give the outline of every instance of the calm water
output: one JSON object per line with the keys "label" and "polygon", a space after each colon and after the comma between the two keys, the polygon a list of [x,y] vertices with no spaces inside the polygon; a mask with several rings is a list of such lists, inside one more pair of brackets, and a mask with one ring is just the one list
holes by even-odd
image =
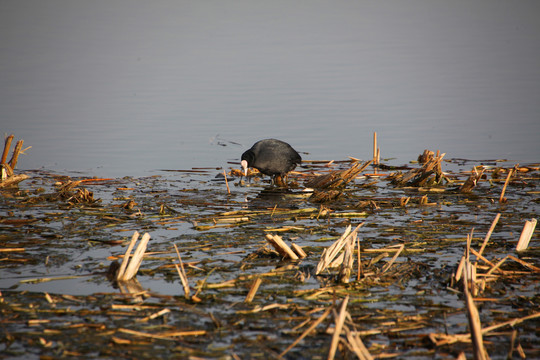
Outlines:
{"label": "calm water", "polygon": [[343,159],[350,155],[365,159],[371,156],[373,130],[378,132],[383,157],[396,157],[400,161],[410,161],[426,148],[447,152],[447,156],[477,159],[506,158],[522,162],[540,160],[538,137],[540,130],[540,26],[538,1],[353,1],[333,2],[311,1],[231,1],[162,1],[144,2],[122,1],[0,1],[0,130],[25,140],[32,149],[20,161],[20,169],[46,168],[61,171],[81,171],[100,176],[147,175],[162,169],[182,169],[201,166],[225,166],[259,138],[275,137],[288,141],[308,159]]}

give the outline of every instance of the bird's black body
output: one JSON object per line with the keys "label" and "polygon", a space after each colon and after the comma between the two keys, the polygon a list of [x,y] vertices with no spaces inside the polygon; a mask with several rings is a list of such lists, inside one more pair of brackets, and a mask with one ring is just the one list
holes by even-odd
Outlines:
{"label": "bird's black body", "polygon": [[247,172],[247,167],[252,167],[257,169],[262,173],[266,175],[283,177],[289,172],[295,169],[297,165],[301,163],[302,159],[298,152],[291,147],[288,143],[275,139],[265,139],[257,142],[248,150],[242,154],[242,165]]}

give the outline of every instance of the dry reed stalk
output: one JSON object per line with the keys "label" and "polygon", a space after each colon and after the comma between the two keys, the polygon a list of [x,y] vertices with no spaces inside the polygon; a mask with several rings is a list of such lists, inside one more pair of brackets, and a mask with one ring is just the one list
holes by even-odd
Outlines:
{"label": "dry reed stalk", "polygon": [[350,345],[352,350],[360,360],[373,360],[373,357],[365,346],[357,332],[351,331],[347,326],[343,326],[345,330],[347,339]]}
{"label": "dry reed stalk", "polygon": [[399,246],[397,251],[389,262],[383,267],[382,272],[383,273],[387,271],[393,264],[397,258],[401,253],[404,249],[404,244],[399,245]]}
{"label": "dry reed stalk", "polygon": [[335,356],[343,327],[345,319],[347,312],[346,310],[349,299],[349,296],[346,297],[342,302],[340,309],[339,315],[335,319],[335,328],[329,352],[327,358],[329,360],[333,360]]}
{"label": "dry reed stalk", "polygon": [[357,281],[361,281],[360,280],[363,274],[363,270],[361,260],[361,253],[360,240],[361,239],[357,238]]}
{"label": "dry reed stalk", "polygon": [[513,173],[514,169],[512,168],[511,170],[510,168],[507,176],[499,199],[499,203],[503,203],[506,202],[506,198],[504,196],[506,189],[509,183],[511,177]]}
{"label": "dry reed stalk", "polygon": [[300,259],[307,257],[307,255],[305,251],[304,251],[302,247],[294,243],[292,243],[291,246],[292,249],[295,253]]}
{"label": "dry reed stalk", "polygon": [[176,245],[177,244],[173,244],[179,260],[179,264],[175,264],[178,273],[181,280],[185,295],[185,299],[189,299],[190,295],[190,289],[188,280],[182,260],[178,249]]}
{"label": "dry reed stalk", "polygon": [[508,256],[506,256],[494,265],[494,266],[485,274],[489,276],[490,275],[497,270],[501,272],[504,271],[499,269],[502,264],[508,259]]}
{"label": "dry reed stalk", "polygon": [[329,189],[333,189],[340,188],[344,186],[352,180],[370,164],[373,162],[370,160],[361,165],[359,162],[354,163],[349,169],[331,171],[330,173],[318,176],[306,182],[304,185],[309,188],[315,188],[328,190]]}
{"label": "dry reed stalk", "polygon": [[170,309],[166,308],[159,311],[148,316],[137,320],[137,322],[147,322],[150,320],[152,320],[170,313],[171,311]]}
{"label": "dry reed stalk", "polygon": [[377,157],[377,134],[378,133],[374,132],[373,137],[373,164],[377,165],[378,164]]}
{"label": "dry reed stalk", "polygon": [[537,223],[537,219],[532,219],[526,221],[516,247],[516,251],[520,252],[526,250],[528,246],[534,232]]}
{"label": "dry reed stalk", "polygon": [[465,266],[466,257],[464,256],[462,256],[455,275],[454,276],[455,281],[457,282],[460,280],[463,273],[463,270]]}
{"label": "dry reed stalk", "polygon": [[351,276],[354,263],[354,249],[357,238],[356,240],[356,236],[352,241],[347,241],[344,247],[343,260],[338,276],[338,282],[345,283],[349,283],[350,276]]}
{"label": "dry reed stalk", "polygon": [[271,244],[280,255],[286,258],[289,258],[293,260],[298,260],[299,258],[294,251],[292,251],[290,247],[284,242],[280,236],[276,235],[267,234],[266,237],[267,241]]}
{"label": "dry reed stalk", "polygon": [[323,321],[327,318],[333,308],[334,307],[330,306],[325,311],[318,319],[314,321],[312,325],[307,329],[290,345],[280,354],[279,353],[278,359],[280,359],[284,356],[293,348],[312,331]]}
{"label": "dry reed stalk", "polygon": [[131,335],[150,338],[154,339],[167,340],[171,340],[176,341],[175,337],[194,336],[199,336],[207,334],[205,330],[181,331],[167,332],[160,334],[153,334],[137,331],[132,330],[124,328],[120,328],[116,331],[123,333]]}
{"label": "dry reed stalk", "polygon": [[230,191],[230,190],[228,182],[227,175],[225,170],[223,170],[223,174],[225,179],[225,182],[228,194],[232,193]]}
{"label": "dry reed stalk", "polygon": [[0,164],[5,164],[7,159],[8,154],[11,146],[12,141],[14,137],[14,135],[12,134],[5,138],[5,144],[0,162]]}
{"label": "dry reed stalk", "polygon": [[522,260],[512,255],[508,255],[508,259],[509,258],[517,262],[531,270],[535,272],[540,272],[540,268],[537,267]]}
{"label": "dry reed stalk", "polygon": [[128,264],[125,272],[121,280],[130,280],[135,276],[139,269],[142,262],[143,257],[147,247],[148,242],[150,239],[150,234],[145,233],[142,237],[131,259]]}
{"label": "dry reed stalk", "polygon": [[[465,273],[463,284],[463,288],[467,309],[467,316],[469,324],[470,337],[472,340],[475,360],[489,360],[489,357],[483,343],[482,333],[482,329],[478,311],[474,303],[474,301],[469,291],[469,286],[474,289],[474,274],[470,271],[475,268],[470,264],[468,255],[466,256]],[[470,241],[468,237],[468,246],[470,245]],[[468,282],[472,280],[472,284]],[[471,237],[472,239],[472,232]]]}
{"label": "dry reed stalk", "polygon": [[15,168],[17,164],[19,155],[21,151],[24,140],[18,140],[12,154],[12,157],[9,162],[11,169],[15,169]]}
{"label": "dry reed stalk", "polygon": [[329,267],[332,262],[337,256],[338,254],[348,241],[349,242],[354,243],[356,238],[358,229],[365,224],[361,223],[351,232],[351,225],[348,226],[342,236],[336,241],[332,245],[325,249],[321,255],[321,259],[317,265],[316,276]]}
{"label": "dry reed stalk", "polygon": [[262,279],[259,277],[257,277],[253,283],[244,301],[246,303],[251,303],[259,287],[262,282]]}
{"label": "dry reed stalk", "polygon": [[473,347],[475,360],[490,360],[489,356],[484,346],[482,334],[482,329],[478,311],[474,303],[474,301],[465,284],[464,288],[466,299],[467,309],[467,313],[469,324],[470,331]]}
{"label": "dry reed stalk", "polygon": [[[437,346],[449,345],[458,342],[468,342],[471,338],[471,334],[462,334],[450,335],[444,334],[430,333],[428,337],[433,343]],[[540,318],[540,311],[535,313],[519,318],[512,319],[504,322],[486,327],[481,330],[482,336],[488,335],[495,330],[508,326],[514,327],[518,324],[523,322],[529,320]]]}
{"label": "dry reed stalk", "polygon": [[482,255],[483,252],[495,228],[500,218],[501,214],[502,213],[498,213],[493,221],[487,234],[485,238],[479,251],[478,250],[479,255]]}
{"label": "dry reed stalk", "polygon": [[127,250],[126,251],[120,267],[117,272],[116,276],[116,280],[119,281],[119,280],[123,280],[124,274],[130,259],[131,252],[135,245],[139,236],[139,234],[136,230],[132,236],[130,243]]}

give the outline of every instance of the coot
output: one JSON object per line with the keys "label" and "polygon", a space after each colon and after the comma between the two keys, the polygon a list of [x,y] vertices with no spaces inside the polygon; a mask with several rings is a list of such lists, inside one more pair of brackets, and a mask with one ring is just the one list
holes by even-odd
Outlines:
{"label": "coot", "polygon": [[276,183],[281,186],[285,185],[282,181],[282,177],[286,176],[287,173],[295,169],[296,165],[301,163],[302,159],[300,155],[288,143],[275,139],[265,139],[257,142],[248,150],[243,153],[241,159],[241,165],[246,176],[248,167],[252,167],[257,169],[262,173],[266,175],[272,176]]}

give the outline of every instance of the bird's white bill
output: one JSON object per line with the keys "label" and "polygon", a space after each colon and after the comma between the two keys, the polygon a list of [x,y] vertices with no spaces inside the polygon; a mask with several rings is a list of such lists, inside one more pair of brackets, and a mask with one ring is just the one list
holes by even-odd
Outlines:
{"label": "bird's white bill", "polygon": [[248,164],[246,160],[242,160],[241,163],[241,165],[244,171],[244,176],[247,176],[248,170]]}

